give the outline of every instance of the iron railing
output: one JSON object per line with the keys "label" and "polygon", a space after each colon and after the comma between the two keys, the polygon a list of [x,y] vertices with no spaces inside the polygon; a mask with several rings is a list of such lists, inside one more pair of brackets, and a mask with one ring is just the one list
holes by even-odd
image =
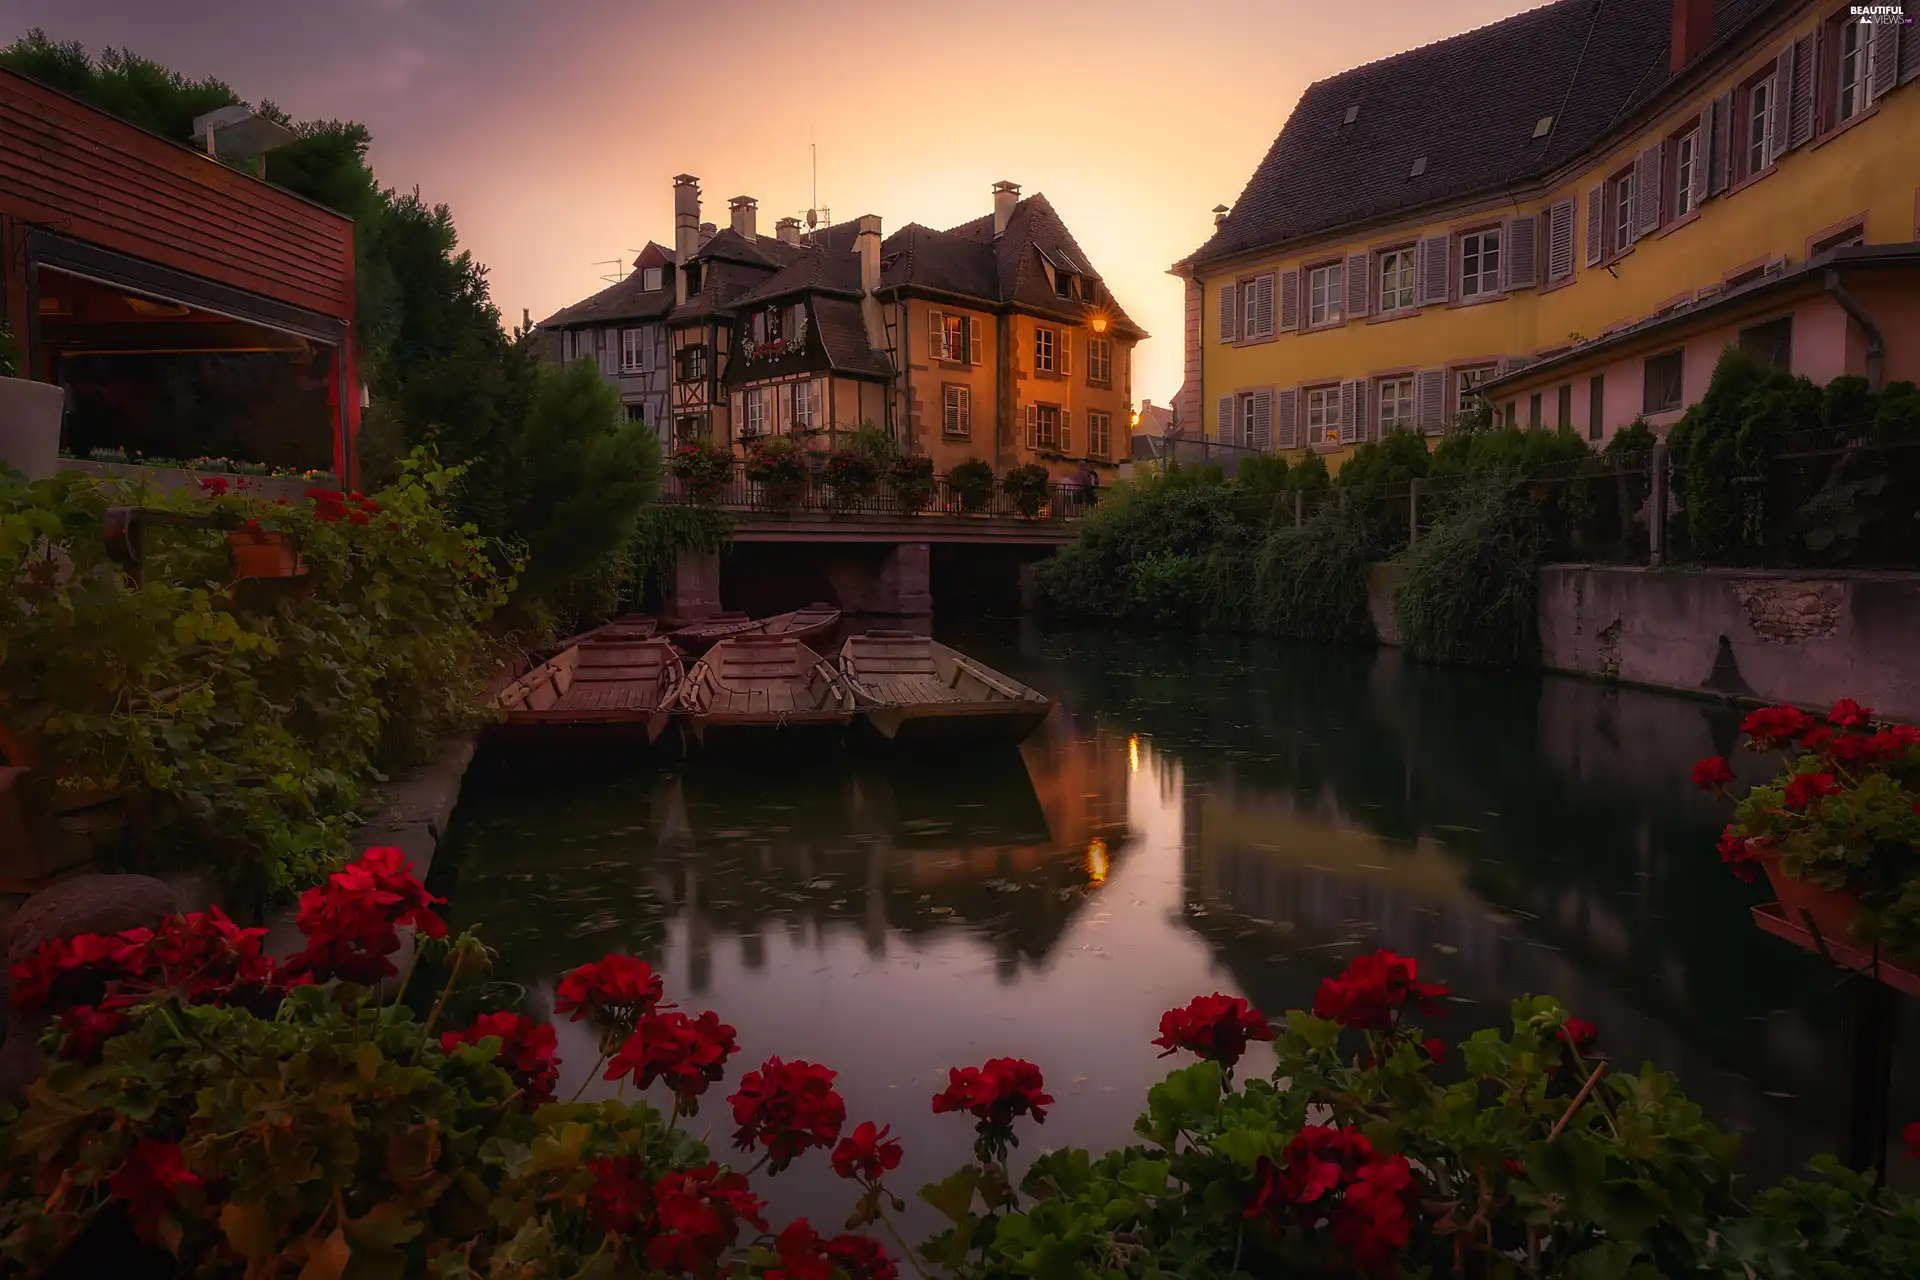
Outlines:
{"label": "iron railing", "polygon": [[1036,511],[1023,511],[995,477],[991,492],[979,505],[969,505],[945,473],[934,475],[930,499],[921,507],[904,500],[884,474],[864,492],[845,492],[828,483],[821,474],[811,474],[792,486],[779,486],[748,480],[743,463],[735,462],[725,482],[710,493],[696,495],[686,481],[668,476],[659,500],[664,503],[770,515],[821,514],[830,516],[941,517],[968,519],[1008,518],[1041,521],[1066,521],[1081,518],[1098,500],[1100,490],[1067,483],[1050,484]]}

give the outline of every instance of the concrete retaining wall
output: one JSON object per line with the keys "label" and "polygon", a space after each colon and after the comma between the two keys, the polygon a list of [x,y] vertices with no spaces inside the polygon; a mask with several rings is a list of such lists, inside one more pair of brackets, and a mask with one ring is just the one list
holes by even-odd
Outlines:
{"label": "concrete retaining wall", "polygon": [[1367,566],[1368,607],[1376,637],[1381,645],[1399,648],[1402,642],[1399,632],[1394,597],[1405,575],[1401,566],[1391,562],[1377,562]]}

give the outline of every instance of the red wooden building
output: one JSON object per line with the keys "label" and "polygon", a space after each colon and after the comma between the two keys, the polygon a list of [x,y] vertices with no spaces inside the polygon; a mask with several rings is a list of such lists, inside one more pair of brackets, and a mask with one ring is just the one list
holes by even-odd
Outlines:
{"label": "red wooden building", "polygon": [[282,467],[333,471],[351,482],[361,400],[352,339],[355,293],[352,221],[170,140],[139,129],[28,79],[0,69],[0,303],[23,357],[21,375],[68,388],[62,446],[78,457],[99,450],[175,458],[221,457]]}

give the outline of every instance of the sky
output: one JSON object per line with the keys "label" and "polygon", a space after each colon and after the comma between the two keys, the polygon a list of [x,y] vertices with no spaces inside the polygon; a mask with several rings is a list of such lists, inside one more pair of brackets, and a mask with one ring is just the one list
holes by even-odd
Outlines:
{"label": "sky", "polygon": [[838,220],[876,212],[888,233],[910,221],[943,229],[988,212],[995,180],[1047,194],[1121,305],[1153,336],[1135,352],[1134,397],[1166,405],[1180,386],[1182,285],[1166,271],[1210,234],[1212,207],[1235,200],[1308,83],[1528,8],[1524,0],[1371,0],[1356,10],[1322,0],[1061,0],[1037,6],[936,4],[925,0],[714,0],[670,5],[653,0],[0,0],[0,41],[40,25],[55,39],[130,48],[192,76],[217,75],[252,103],[269,98],[298,118],[355,118],[370,127],[379,180],[452,207],[463,245],[488,266],[494,298],[508,324],[542,317],[605,286],[601,278],[652,238],[671,247],[671,176],[685,172],[701,178],[704,220],[726,224],[728,197],[757,197],[761,232],[812,203],[810,144],[818,148],[819,203]]}

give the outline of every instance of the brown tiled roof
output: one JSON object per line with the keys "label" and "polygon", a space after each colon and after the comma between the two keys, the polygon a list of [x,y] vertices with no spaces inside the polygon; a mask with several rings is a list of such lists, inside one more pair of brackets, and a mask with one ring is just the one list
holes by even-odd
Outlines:
{"label": "brown tiled roof", "polygon": [[693,260],[725,261],[776,270],[792,261],[800,255],[800,247],[788,245],[774,237],[760,236],[746,237],[730,228],[719,231],[693,254]]}
{"label": "brown tiled roof", "polygon": [[[675,286],[671,268],[671,254],[651,241],[635,260],[633,272],[620,281],[584,300],[562,309],[538,324],[537,328],[545,330],[608,321],[664,317],[675,306]],[[664,265],[661,288],[650,292],[643,289],[644,277],[643,265]],[[650,260],[657,253],[658,261]]]}
{"label": "brown tiled roof", "polygon": [[995,257],[998,287],[994,301],[1026,308],[1077,323],[1096,313],[1104,313],[1117,331],[1139,339],[1147,336],[1109,294],[1102,302],[1091,304],[1060,297],[1049,284],[1042,263],[1043,255],[1077,274],[1100,278],[1044,194],[1036,193],[1016,203],[1003,234],[997,240],[993,235],[993,216],[989,214],[951,229],[947,234],[991,246]]}
{"label": "brown tiled roof", "polygon": [[[1186,262],[1199,262],[1281,244],[1373,217],[1536,179],[1591,149],[1668,84],[1673,0],[1559,0],[1491,25],[1343,72],[1309,86],[1222,224]],[[1715,44],[1730,43],[1781,0],[1715,0]],[[1549,133],[1536,140],[1535,127],[1544,117],[1555,117]],[[1424,158],[1422,173],[1412,177],[1415,161]]]}
{"label": "brown tiled roof", "polygon": [[915,287],[982,300],[996,305],[1000,298],[997,267],[992,246],[969,237],[910,223],[885,240],[882,252],[882,287]]}
{"label": "brown tiled roof", "polygon": [[860,293],[859,261],[854,246],[857,230],[855,223],[849,222],[825,228],[800,247],[799,256],[759,286],[737,300],[741,304],[755,303],[807,292],[828,292],[858,297]]}
{"label": "brown tiled roof", "polygon": [[871,347],[860,303],[846,298],[816,295],[812,306],[815,328],[832,368],[838,372],[882,378],[891,376],[893,370],[886,351]]}

